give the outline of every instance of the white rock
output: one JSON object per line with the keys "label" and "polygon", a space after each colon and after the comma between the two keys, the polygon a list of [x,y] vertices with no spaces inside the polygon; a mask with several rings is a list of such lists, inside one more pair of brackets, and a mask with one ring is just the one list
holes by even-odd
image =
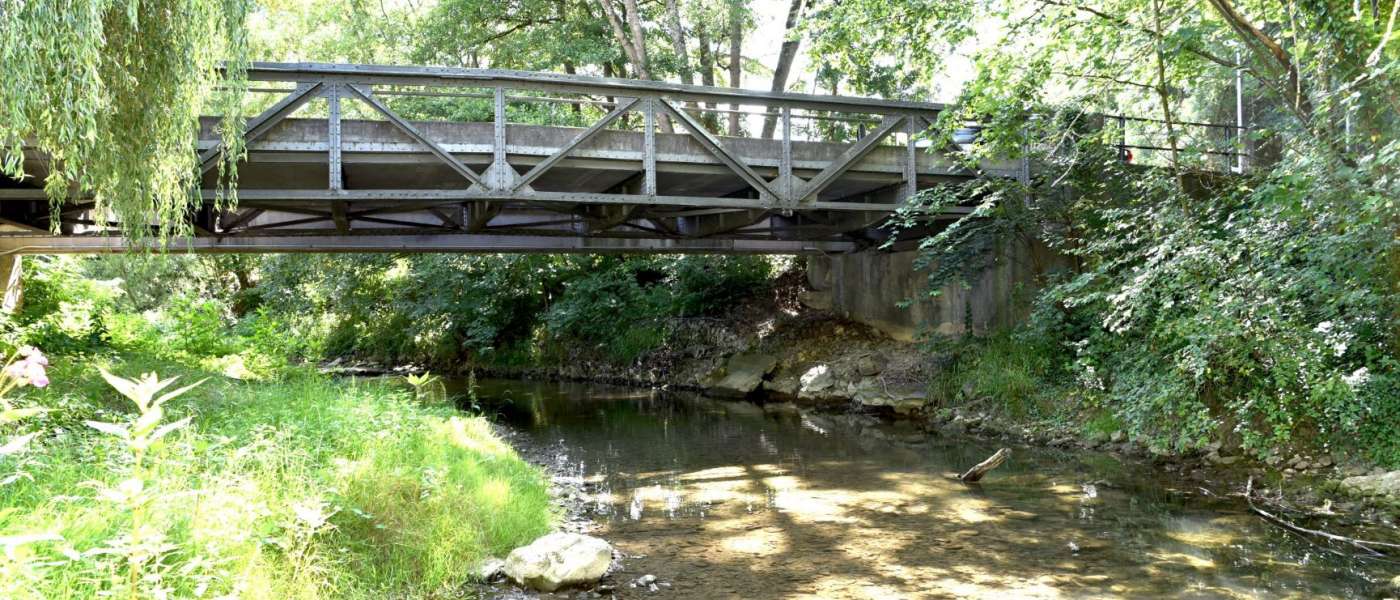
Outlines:
{"label": "white rock", "polygon": [[540,537],[530,544],[512,551],[505,561],[504,571],[515,583],[540,591],[551,592],[561,588],[595,581],[605,575],[611,563],[613,549],[607,542],[599,538],[573,533],[556,532]]}
{"label": "white rock", "polygon": [[800,377],[799,396],[814,396],[832,389],[835,385],[835,377],[833,371],[828,365],[822,364],[809,369]]}
{"label": "white rock", "polygon": [[1400,470],[1371,475],[1348,477],[1342,481],[1342,487],[1355,494],[1369,496],[1387,496],[1400,498]]}

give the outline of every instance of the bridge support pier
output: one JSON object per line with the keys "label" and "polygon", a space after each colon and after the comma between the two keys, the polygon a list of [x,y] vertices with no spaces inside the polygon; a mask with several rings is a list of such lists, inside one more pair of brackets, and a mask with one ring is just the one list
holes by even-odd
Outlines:
{"label": "bridge support pier", "polygon": [[827,308],[844,317],[870,326],[896,339],[912,341],[927,333],[954,336],[985,332],[1018,323],[1028,315],[1030,293],[1041,285],[1050,271],[1066,267],[1069,263],[1040,244],[1017,244],[998,250],[988,267],[969,278],[969,285],[946,284],[935,297],[928,294],[928,271],[915,268],[918,252],[862,252],[840,255],[809,255],[807,270],[809,285],[816,290],[817,308]]}

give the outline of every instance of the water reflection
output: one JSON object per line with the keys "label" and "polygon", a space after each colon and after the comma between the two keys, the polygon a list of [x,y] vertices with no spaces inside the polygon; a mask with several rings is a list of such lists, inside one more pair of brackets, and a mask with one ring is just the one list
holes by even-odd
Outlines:
{"label": "water reflection", "polygon": [[[1018,448],[1011,459],[979,486],[967,486],[946,477],[992,453],[994,446],[964,439],[930,438],[910,426],[858,416],[801,415],[743,403],[596,386],[487,381],[477,390],[482,407],[522,430],[534,446],[548,448],[559,470],[590,483],[586,499],[605,536],[632,556],[619,580],[652,572],[673,586],[667,597],[704,598],[1142,597],[1205,598],[1369,598],[1373,580],[1389,575],[1317,550],[1252,517],[1238,501],[1182,495],[1155,471],[1105,455]],[[648,595],[623,587],[622,597]]]}

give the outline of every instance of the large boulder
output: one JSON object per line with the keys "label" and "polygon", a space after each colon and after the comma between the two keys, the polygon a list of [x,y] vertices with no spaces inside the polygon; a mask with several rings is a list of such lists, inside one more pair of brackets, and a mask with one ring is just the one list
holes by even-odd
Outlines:
{"label": "large boulder", "polygon": [[741,353],[733,356],[726,362],[725,366],[711,375],[710,383],[706,390],[707,394],[719,397],[742,398],[757,390],[763,382],[766,375],[773,370],[777,363],[775,356],[756,353]]}
{"label": "large boulder", "polygon": [[863,376],[874,376],[879,374],[884,368],[884,360],[877,356],[873,355],[869,355],[859,358],[856,362],[856,371]]}
{"label": "large boulder", "polygon": [[1378,474],[1348,477],[1342,480],[1341,484],[1344,489],[1356,495],[1363,496],[1377,496],[1400,500],[1400,470]]}
{"label": "large boulder", "polygon": [[906,415],[920,411],[929,403],[925,390],[907,386],[887,386],[877,379],[873,378],[867,378],[862,380],[855,385],[852,391],[853,400],[864,407],[875,408],[888,408],[899,414]]}
{"label": "large boulder", "polygon": [[799,380],[799,387],[797,395],[800,400],[811,402],[828,402],[849,400],[850,396],[845,388],[840,382],[841,378],[833,366],[825,364],[820,364],[807,369],[801,376]]}
{"label": "large boulder", "polygon": [[607,542],[598,538],[574,533],[554,532],[541,537],[528,545],[514,550],[506,558],[503,570],[507,576],[520,585],[540,591],[551,592],[564,587],[594,582],[606,574],[612,559],[612,548]]}
{"label": "large boulder", "polygon": [[798,397],[800,386],[800,379],[798,375],[793,373],[784,373],[781,369],[772,379],[763,382],[762,387],[769,398],[784,400],[790,400]]}

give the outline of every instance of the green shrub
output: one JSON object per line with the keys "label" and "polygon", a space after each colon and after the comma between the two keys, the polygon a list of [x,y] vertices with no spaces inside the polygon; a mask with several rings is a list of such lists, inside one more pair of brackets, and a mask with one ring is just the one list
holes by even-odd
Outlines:
{"label": "green shrub", "polygon": [[665,344],[670,337],[668,320],[673,317],[714,314],[745,298],[768,291],[772,274],[771,263],[763,257],[523,255],[289,256],[274,257],[263,264],[257,297],[265,316],[273,316],[307,341],[306,356],[351,357],[391,363],[417,363],[445,369],[459,368],[463,362],[518,365],[579,351],[619,362],[629,362]]}
{"label": "green shrub", "polygon": [[12,331],[10,337],[15,344],[27,344],[39,347],[50,353],[80,352],[99,346],[106,329],[104,316],[115,308],[122,293],[119,280],[93,280],[83,276],[81,259],[69,256],[33,258],[24,262],[24,298],[20,310],[11,321]]}

